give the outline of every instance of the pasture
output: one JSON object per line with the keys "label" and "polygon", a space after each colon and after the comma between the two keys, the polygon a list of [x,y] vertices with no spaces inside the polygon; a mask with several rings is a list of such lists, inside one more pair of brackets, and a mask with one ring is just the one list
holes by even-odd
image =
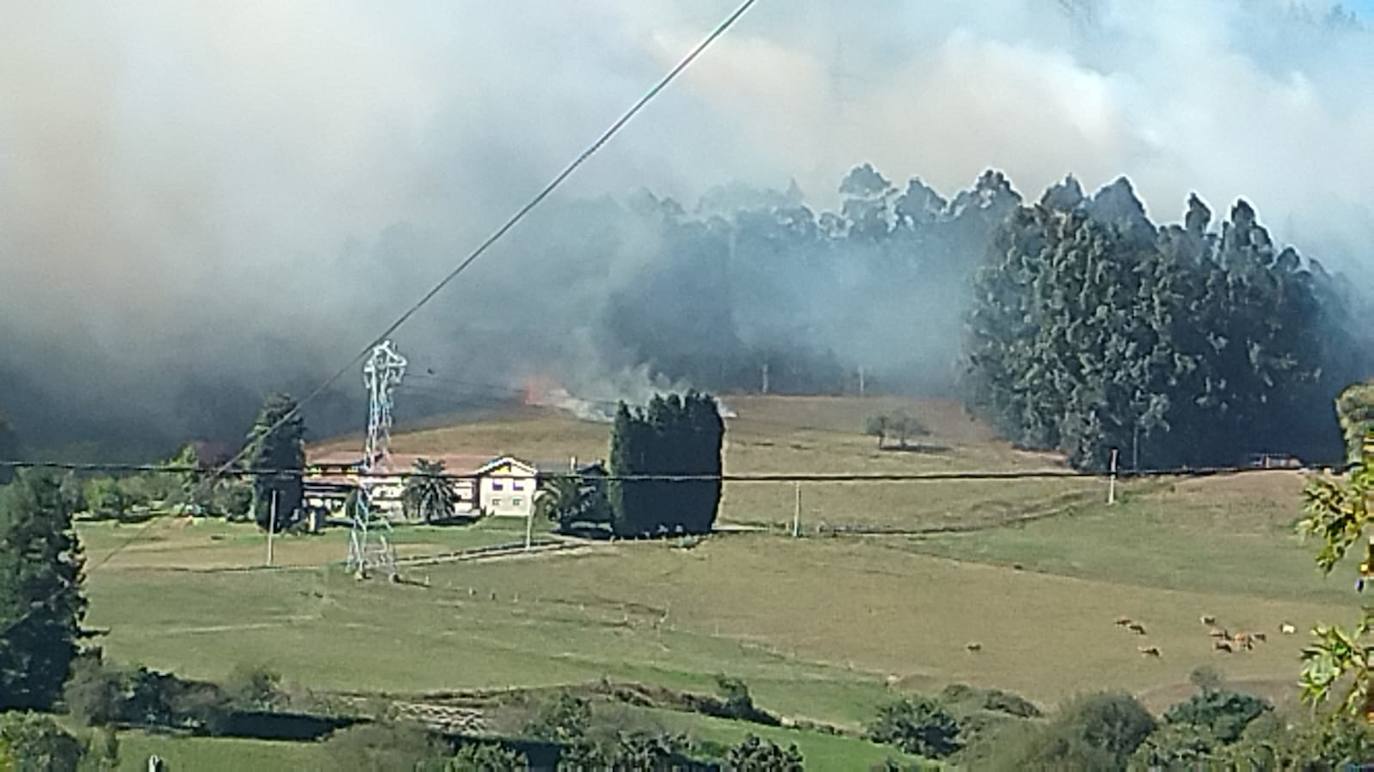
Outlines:
{"label": "pasture", "polygon": [[[1152,480],[1122,484],[1120,502],[1108,508],[1099,480],[969,481],[803,486],[804,539],[770,531],[719,535],[696,544],[667,541],[596,543],[558,553],[408,568],[404,584],[356,580],[331,563],[343,556],[346,531],[278,540],[279,570],[261,570],[262,538],[250,525],[158,523],[90,575],[91,625],[108,631],[99,641],[113,658],[201,678],[221,678],[238,662],[269,663],[299,689],[415,695],[456,690],[557,686],[607,679],[707,692],[720,672],[744,679],[762,708],[856,731],[880,703],[902,692],[931,691],[955,682],[1013,690],[1047,707],[1079,691],[1116,687],[1136,693],[1157,709],[1187,694],[1189,671],[1210,664],[1232,682],[1282,701],[1291,700],[1306,630],[1318,622],[1352,622],[1359,604],[1345,576],[1322,579],[1291,530],[1300,508],[1301,474],[1278,471],[1189,480]],[[882,453],[856,429],[877,400],[754,398],[731,400],[727,471],[1003,470],[1056,468],[1054,458],[1011,450],[945,403],[923,402],[908,406],[932,431],[918,440],[940,450]],[[541,458],[592,454],[607,428],[522,408],[507,418],[397,435],[399,452],[509,452]],[[523,525],[490,521],[474,526],[397,529],[396,542],[409,554],[517,540]],[[732,482],[727,486],[722,522],[770,524],[791,521],[793,487]],[[1206,614],[1231,631],[1265,631],[1268,640],[1248,652],[1217,653],[1199,617]],[[91,523],[80,528],[93,566],[137,527]],[[872,536],[814,535],[821,521],[918,531],[954,526],[975,531]],[[819,760],[884,751],[832,745],[861,740],[809,737]],[[704,736],[749,728],[672,715]],[[1143,636],[1113,623],[1124,615],[1144,625]],[[1281,621],[1297,625],[1299,635],[1279,635]],[[1142,656],[1140,647],[1157,647],[1161,656]]]}

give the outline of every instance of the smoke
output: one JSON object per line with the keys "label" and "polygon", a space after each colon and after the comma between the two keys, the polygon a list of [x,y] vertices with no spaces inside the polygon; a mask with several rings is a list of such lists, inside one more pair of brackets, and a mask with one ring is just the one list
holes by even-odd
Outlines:
{"label": "smoke", "polygon": [[[0,294],[0,406],[33,448],[98,437],[118,447],[241,433],[265,390],[304,392],[347,360],[581,148],[726,13],[735,0],[559,3],[179,3],[157,0],[87,6],[0,1]],[[854,164],[868,160],[898,183],[915,174],[946,194],[965,188],[984,168],[999,168],[1030,196],[1072,171],[1091,189],[1125,173],[1158,220],[1172,220],[1192,190],[1220,208],[1242,195],[1255,202],[1274,235],[1339,268],[1358,269],[1374,230],[1368,197],[1374,150],[1365,135],[1374,121],[1374,51],[1369,30],[1317,1],[1223,0],[1217,3],[1017,0],[981,3],[781,3],[764,0],[574,179],[552,205],[522,226],[397,335],[402,351],[455,379],[516,386],[528,374],[549,373],[584,400],[630,396],[660,376],[605,334],[609,298],[633,294],[662,258],[661,232],[621,216],[641,187],[693,207],[701,195],[728,181],[781,190],[793,179],[813,209],[838,207],[837,183]],[[920,350],[923,330],[896,330],[872,310],[823,336],[845,365],[883,359],[903,337]],[[310,417],[318,433],[361,423],[358,376],[350,373]],[[741,322],[750,335],[778,323],[763,308]],[[799,276],[792,297],[810,303],[822,290]],[[644,372],[633,388],[619,374]]]}

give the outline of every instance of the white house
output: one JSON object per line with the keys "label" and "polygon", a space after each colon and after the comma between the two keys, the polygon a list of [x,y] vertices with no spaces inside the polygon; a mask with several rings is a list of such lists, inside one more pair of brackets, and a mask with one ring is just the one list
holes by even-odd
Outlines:
{"label": "white house", "polygon": [[488,462],[471,473],[477,480],[476,507],[486,515],[527,517],[533,513],[535,495],[538,488],[538,470],[535,465],[511,456],[502,456]]}

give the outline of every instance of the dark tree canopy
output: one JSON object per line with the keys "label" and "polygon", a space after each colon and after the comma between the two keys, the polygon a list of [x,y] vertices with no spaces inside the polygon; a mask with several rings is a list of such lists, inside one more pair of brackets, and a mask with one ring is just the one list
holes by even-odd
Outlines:
{"label": "dark tree canopy", "polygon": [[[300,414],[292,415],[298,405],[288,394],[276,393],[267,397],[247,438],[250,448],[245,460],[249,467],[274,470],[303,470],[305,462],[304,440],[306,429]],[[261,527],[267,528],[271,519],[271,505],[274,492],[276,496],[276,526],[279,531],[290,524],[302,501],[302,479],[299,473],[288,473],[254,475],[252,509],[255,519]]]}
{"label": "dark tree canopy", "polygon": [[1314,261],[1305,261],[1292,249],[1275,246],[1247,203],[1238,202],[1218,233],[1207,232],[1211,212],[1191,197],[1184,225],[1152,226],[1124,179],[1085,199],[1071,179],[1047,192],[1040,204],[1017,209],[995,237],[987,265],[977,274],[966,336],[968,404],[1023,447],[1063,450],[1079,468],[1104,468],[1112,448],[1119,449],[1123,466],[1162,467],[1232,464],[1256,452],[1285,452],[1324,459],[1334,455],[1333,435],[1324,419],[1347,370],[1333,354],[1342,350],[1345,302],[1335,281]]}
{"label": "dark tree canopy", "polygon": [[[633,409],[621,403],[612,430],[609,464],[612,477],[638,475],[720,476],[722,469],[721,453],[725,427],[714,397],[693,391],[683,395],[655,396],[645,409]],[[709,533],[716,517],[721,491],[721,480],[611,480],[608,489],[614,533],[623,536],[666,532]]]}
{"label": "dark tree canopy", "polygon": [[46,472],[22,471],[12,484],[0,491],[0,709],[49,709],[60,695],[76,653],[87,603],[81,588],[84,559],[72,525],[72,517],[58,477]]}
{"label": "dark tree canopy", "polygon": [[[0,414],[0,461],[15,460],[18,456],[18,442],[17,437],[10,424],[2,412]],[[0,485],[10,482],[13,476],[13,471],[7,467],[0,467]]]}

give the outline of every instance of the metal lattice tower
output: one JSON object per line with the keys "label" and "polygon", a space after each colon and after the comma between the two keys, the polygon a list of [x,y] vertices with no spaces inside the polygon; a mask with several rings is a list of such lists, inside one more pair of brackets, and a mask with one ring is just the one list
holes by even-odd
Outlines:
{"label": "metal lattice tower", "polygon": [[373,525],[380,525],[385,532],[391,531],[389,519],[384,516],[373,516],[372,493],[380,481],[375,474],[390,472],[390,431],[392,424],[393,392],[404,376],[407,360],[395,351],[394,344],[388,339],[377,345],[363,365],[363,382],[368,392],[369,402],[368,426],[359,481],[360,491],[358,505],[352,514],[353,521],[347,562],[349,570],[364,576],[371,568],[381,568],[390,576],[396,576],[394,552],[385,533],[376,534],[374,540],[369,533]]}

